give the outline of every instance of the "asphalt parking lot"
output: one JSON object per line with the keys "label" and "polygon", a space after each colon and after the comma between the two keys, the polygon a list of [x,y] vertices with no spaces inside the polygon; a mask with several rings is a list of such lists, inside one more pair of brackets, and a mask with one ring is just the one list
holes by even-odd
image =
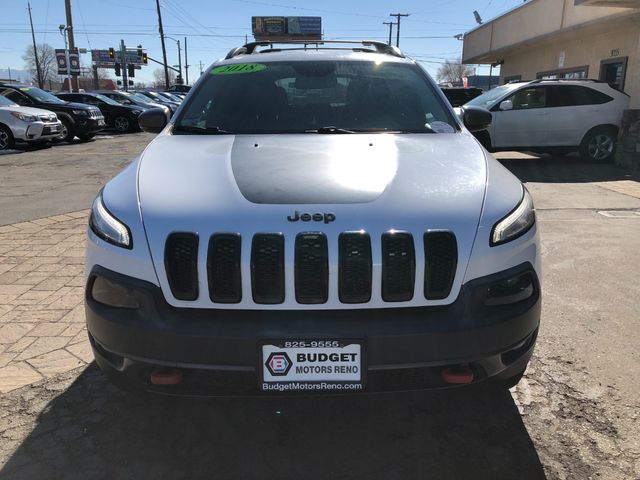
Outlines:
{"label": "asphalt parking lot", "polygon": [[92,142],[0,154],[0,479],[81,479],[200,478],[287,479],[292,478],[373,479],[448,478],[461,479],[640,479],[640,367],[638,318],[640,313],[640,176],[606,164],[587,164],[575,157],[557,158],[511,153],[499,154],[500,161],[526,183],[534,198],[541,231],[544,286],[542,324],[534,358],[523,381],[509,392],[482,385],[458,390],[327,397],[188,399],[129,395],[110,385],[92,361],[84,331],[82,305],[82,247],[88,206],[101,186],[144,148],[151,134],[100,135]]}

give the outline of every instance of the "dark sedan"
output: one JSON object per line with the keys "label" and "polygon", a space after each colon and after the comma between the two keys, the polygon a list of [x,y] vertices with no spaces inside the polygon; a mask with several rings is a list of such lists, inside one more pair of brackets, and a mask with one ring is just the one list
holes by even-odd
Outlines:
{"label": "dark sedan", "polygon": [[138,120],[138,116],[144,109],[140,107],[123,105],[103,95],[95,93],[60,93],[56,95],[64,100],[93,105],[99,108],[105,119],[105,123],[110,127],[121,133],[135,131],[139,131]]}

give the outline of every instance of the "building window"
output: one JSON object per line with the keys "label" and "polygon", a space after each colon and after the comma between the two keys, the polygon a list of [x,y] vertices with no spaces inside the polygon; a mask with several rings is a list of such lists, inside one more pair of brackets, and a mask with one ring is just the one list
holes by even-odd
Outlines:
{"label": "building window", "polygon": [[589,66],[581,66],[579,67],[571,67],[573,68],[560,69],[542,72],[537,72],[537,79],[579,79],[588,78],[588,74]]}
{"label": "building window", "polygon": [[624,91],[626,72],[628,57],[619,57],[615,58],[601,60],[599,80],[605,81],[612,87],[622,92]]}
{"label": "building window", "polygon": [[516,82],[521,81],[522,77],[521,75],[513,75],[509,76],[506,76],[504,79],[504,84],[507,84],[511,82]]}

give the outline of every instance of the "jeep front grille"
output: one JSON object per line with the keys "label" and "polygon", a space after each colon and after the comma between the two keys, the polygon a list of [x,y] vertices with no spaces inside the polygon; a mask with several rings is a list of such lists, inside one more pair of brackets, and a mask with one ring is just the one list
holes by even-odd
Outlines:
{"label": "jeep front grille", "polygon": [[274,304],[283,303],[285,298],[284,257],[284,236],[281,234],[258,234],[253,237],[251,257],[251,278],[253,299],[255,303],[262,304]]}
{"label": "jeep front grille", "polygon": [[415,253],[412,234],[407,233],[397,232],[389,232],[382,235],[382,297],[384,301],[391,302],[408,301],[412,299],[414,294],[415,274]]}
{"label": "jeep front grille", "polygon": [[[337,295],[341,303],[348,304],[367,303],[372,299],[373,281],[380,282],[379,294],[384,302],[409,302],[416,295],[416,247],[414,238],[409,232],[390,231],[379,236],[380,246],[377,254],[382,257],[374,263],[382,266],[374,276],[371,236],[364,232],[344,232],[338,236],[338,256],[331,261],[326,234],[319,232],[304,232],[296,235],[292,246],[281,233],[256,233],[251,240],[251,250],[244,255],[241,249],[242,238],[236,233],[215,233],[209,238],[206,255],[206,275],[202,274],[202,282],[208,285],[209,297],[213,303],[243,303],[242,280],[243,260],[250,263],[250,298],[257,304],[279,304],[285,302],[285,249],[293,248],[293,277],[296,303],[301,304],[322,304],[329,301],[331,268],[337,268]],[[429,231],[423,235],[424,263],[424,297],[428,300],[442,300],[450,295],[458,263],[457,241],[453,233],[446,231]],[[198,299],[198,235],[180,232],[169,235],[165,247],[165,265],[169,286],[174,297],[179,300],[192,301]]]}
{"label": "jeep front grille", "polygon": [[207,263],[207,268],[209,291],[210,298],[213,302],[220,303],[236,303],[240,302],[242,298],[241,275],[241,237],[237,234],[215,234],[210,239],[208,248]]}
{"label": "jeep front grille", "polygon": [[453,282],[457,265],[457,245],[455,237],[451,232],[443,231],[425,232],[424,237],[425,265],[424,290],[425,299],[436,300],[445,298],[449,295]]}
{"label": "jeep front grille", "polygon": [[198,236],[192,233],[186,233],[180,232],[169,235],[165,247],[165,267],[169,283],[173,296],[179,300],[192,301],[198,299],[198,271],[197,267],[198,247]]}
{"label": "jeep front grille", "polygon": [[369,301],[371,297],[372,275],[372,266],[371,243],[369,235],[363,232],[351,232],[340,234],[339,239],[339,298],[342,303],[365,303]]}
{"label": "jeep front grille", "polygon": [[329,280],[328,257],[327,240],[325,235],[321,233],[302,233],[296,236],[295,253],[295,289],[297,302],[303,304],[320,304],[325,303],[328,299],[328,284]]}

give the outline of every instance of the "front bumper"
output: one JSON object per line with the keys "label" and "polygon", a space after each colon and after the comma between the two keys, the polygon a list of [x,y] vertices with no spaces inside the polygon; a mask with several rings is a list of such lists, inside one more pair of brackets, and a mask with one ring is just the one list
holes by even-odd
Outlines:
{"label": "front bumper", "polygon": [[106,124],[103,116],[96,117],[76,117],[74,126],[76,135],[82,135],[96,133],[102,130],[106,127]]}
{"label": "front bumper", "polygon": [[12,129],[15,139],[24,142],[35,142],[55,139],[59,136],[62,126],[60,122],[50,122],[36,121],[25,123],[22,125],[16,126],[14,125]]}
{"label": "front bumper", "polygon": [[[474,382],[492,377],[507,378],[524,370],[533,350],[540,318],[540,286],[532,265],[526,263],[506,271],[471,281],[464,285],[456,301],[446,306],[349,310],[325,310],[275,311],[197,309],[174,308],[168,304],[157,286],[96,266],[89,275],[85,298],[88,330],[97,363],[111,376],[130,385],[168,393],[258,394],[258,341],[266,339],[362,339],[365,347],[367,374],[366,391],[424,388],[448,386],[439,375],[445,366],[468,365],[474,371]],[[490,307],[483,305],[488,286],[523,272],[531,272],[535,289],[530,297],[514,304]],[[91,295],[92,284],[99,275],[126,287],[136,296],[139,309],[126,309],[107,306],[94,300]],[[178,388],[150,385],[150,371],[159,365],[185,369],[185,380]]]}

